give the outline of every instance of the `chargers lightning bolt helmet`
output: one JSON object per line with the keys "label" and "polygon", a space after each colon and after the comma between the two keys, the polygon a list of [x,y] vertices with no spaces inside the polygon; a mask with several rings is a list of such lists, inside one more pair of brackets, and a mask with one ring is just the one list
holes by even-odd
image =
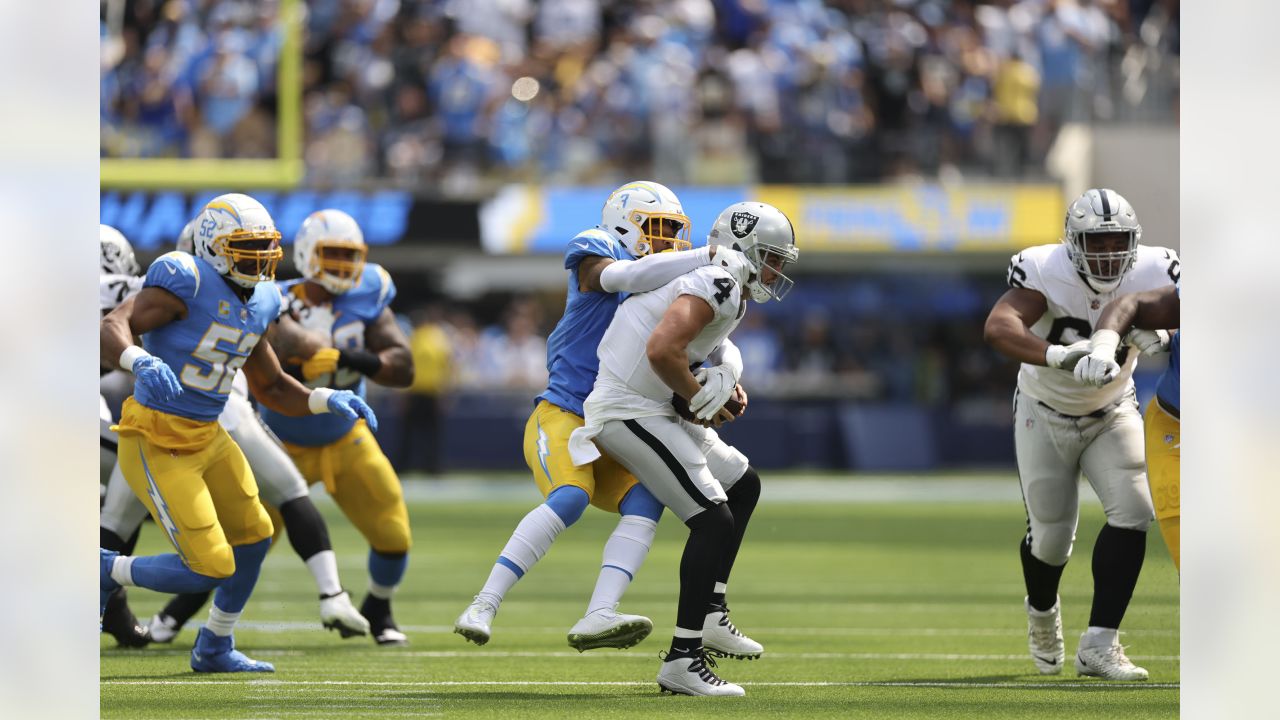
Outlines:
{"label": "chargers lightning bolt helmet", "polygon": [[784,273],[786,266],[798,261],[798,249],[795,243],[795,232],[792,224],[785,214],[773,206],[757,202],[740,202],[728,207],[720,214],[708,236],[708,242],[742,252],[751,264],[752,272],[747,282],[752,298],[759,304],[771,299],[780,301],[794,285],[794,281]]}
{"label": "chargers lightning bolt helmet", "polygon": [[[1135,263],[1142,230],[1133,208],[1123,196],[1111,189],[1090,189],[1073,202],[1067,210],[1063,241],[1075,268],[1090,281],[1090,285],[1099,292],[1107,292],[1115,289]],[[1111,233],[1127,234],[1127,247],[1123,250],[1090,248],[1090,235]]]}
{"label": "chargers lightning bolt helmet", "polygon": [[[625,184],[612,192],[603,207],[601,227],[612,235],[635,257],[645,256],[653,251],[655,239],[664,238],[669,240],[673,249],[682,251],[693,247],[690,240],[691,224],[675,194],[666,186],[650,181],[636,181]],[[665,224],[668,232],[662,232]]]}
{"label": "chargers lightning bolt helmet", "polygon": [[221,275],[231,282],[243,288],[252,288],[260,282],[274,280],[277,265],[283,254],[280,245],[280,235],[266,209],[256,200],[244,194],[232,193],[219,196],[208,203],[194,221],[194,254],[207,262]]}
{"label": "chargers lightning bolt helmet", "polygon": [[300,273],[308,280],[315,282],[336,295],[345,293],[359,284],[366,261],[368,249],[360,227],[350,215],[340,210],[326,209],[315,212],[308,216],[299,229],[294,242],[294,261]]}
{"label": "chargers lightning bolt helmet", "polygon": [[122,233],[113,227],[100,223],[100,257],[102,274],[138,275],[141,269],[131,244]]}

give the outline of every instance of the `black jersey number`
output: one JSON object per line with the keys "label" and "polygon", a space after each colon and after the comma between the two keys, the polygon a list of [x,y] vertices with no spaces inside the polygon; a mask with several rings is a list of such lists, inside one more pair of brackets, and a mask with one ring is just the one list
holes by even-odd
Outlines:
{"label": "black jersey number", "polygon": [[717,303],[721,304],[730,297],[735,283],[732,279],[726,278],[718,278],[712,282],[719,291],[713,296]]}

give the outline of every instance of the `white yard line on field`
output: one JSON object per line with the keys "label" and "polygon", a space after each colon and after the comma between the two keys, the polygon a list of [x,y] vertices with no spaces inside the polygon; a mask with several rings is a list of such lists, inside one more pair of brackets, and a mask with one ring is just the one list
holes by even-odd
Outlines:
{"label": "white yard line on field", "polygon": [[[387,687],[643,687],[654,685],[652,681],[400,681],[357,681],[353,680],[331,681],[253,680],[107,680],[100,681],[104,685],[172,686],[177,685],[235,685],[253,688],[261,686],[304,686],[308,687],[337,686]],[[1102,681],[1027,682],[919,681],[808,681],[774,682],[763,681],[737,683],[749,687],[890,687],[1030,689],[1038,688],[1049,689],[1085,688],[1104,690],[1135,690],[1180,689],[1180,683],[1109,683]]]}

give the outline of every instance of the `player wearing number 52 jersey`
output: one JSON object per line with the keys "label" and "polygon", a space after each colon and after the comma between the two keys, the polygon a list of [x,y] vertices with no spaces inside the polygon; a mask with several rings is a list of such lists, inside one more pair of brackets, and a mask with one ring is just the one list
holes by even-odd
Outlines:
{"label": "player wearing number 52 jersey", "polygon": [[[237,370],[242,367],[254,395],[265,405],[292,415],[333,412],[377,422],[367,405],[352,393],[325,389],[310,390],[283,373],[269,345],[258,341],[279,312],[281,300],[272,280],[280,256],[279,234],[262,204],[245,195],[229,194],[211,200],[198,217],[194,255],[171,251],[149,267],[143,289],[102,320],[101,335],[102,361],[135,374],[135,394],[125,401],[119,425],[119,462],[126,480],[173,545],[176,554],[131,558],[103,548],[100,567],[100,614],[107,596],[121,585],[136,585],[167,593],[217,589],[207,624],[197,635],[190,666],[198,672],[273,671],[271,664],[249,659],[234,648],[232,630],[253,589],[273,531],[246,458],[217,420],[225,405]],[[144,348],[131,344],[141,334]]]}
{"label": "player wearing number 52 jersey", "polygon": [[[408,342],[389,308],[397,292],[390,276],[381,266],[366,262],[367,246],[355,220],[342,211],[327,209],[313,213],[302,224],[295,239],[294,258],[303,278],[278,283],[288,309],[268,338],[285,355],[292,335],[309,334],[322,348],[307,358],[286,358],[308,384],[348,389],[363,397],[367,378],[385,386],[406,387],[413,382],[413,364]],[[408,514],[398,477],[365,422],[336,416],[290,417],[269,407],[261,413],[309,484],[322,483],[346,516],[369,542],[369,590],[360,608],[378,645],[404,645],[408,639],[397,628],[391,609],[391,597],[406,571],[411,540]]]}
{"label": "player wearing number 52 jersey", "polygon": [[[1131,377],[1138,355],[1126,346],[1115,355],[1121,371],[1102,387],[1081,384],[1071,372],[1089,350],[1088,339],[1107,302],[1120,295],[1174,284],[1179,274],[1179,260],[1172,250],[1140,245],[1141,229],[1132,206],[1114,190],[1094,188],[1073,202],[1067,211],[1064,242],[1030,248],[1013,256],[1008,273],[1009,290],[997,302],[985,324],[985,340],[1006,356],[1021,361],[1014,406],[1015,449],[1029,527],[1020,548],[1027,599],[1029,648],[1035,665],[1044,675],[1060,673],[1065,657],[1057,592],[1062,572],[1070,556],[1078,518],[1077,480],[1081,470],[1102,502],[1107,520],[1095,543],[1093,556],[1094,594],[1089,626],[1080,642],[1075,664],[1078,673],[1115,680],[1143,680],[1148,673],[1128,660],[1118,642],[1118,628],[1128,606],[1145,557],[1146,535],[1153,513],[1145,473],[1142,417],[1138,410]],[[1164,339],[1155,335],[1131,337],[1130,343],[1144,353],[1160,352]]]}

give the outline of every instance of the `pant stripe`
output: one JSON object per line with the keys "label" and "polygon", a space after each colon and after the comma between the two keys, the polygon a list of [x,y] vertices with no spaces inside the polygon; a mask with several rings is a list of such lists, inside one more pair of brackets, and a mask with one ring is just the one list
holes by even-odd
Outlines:
{"label": "pant stripe", "polygon": [[162,496],[151,472],[143,450],[140,445],[139,454],[148,483],[148,493],[156,509],[161,525],[166,533],[180,558],[189,565],[177,537],[180,532],[171,516],[166,502]]}
{"label": "pant stripe", "polygon": [[646,430],[634,419],[623,420],[624,425],[653,451],[664,463],[677,480],[686,493],[704,509],[708,509],[716,505],[690,479],[684,467],[658,439]]}

